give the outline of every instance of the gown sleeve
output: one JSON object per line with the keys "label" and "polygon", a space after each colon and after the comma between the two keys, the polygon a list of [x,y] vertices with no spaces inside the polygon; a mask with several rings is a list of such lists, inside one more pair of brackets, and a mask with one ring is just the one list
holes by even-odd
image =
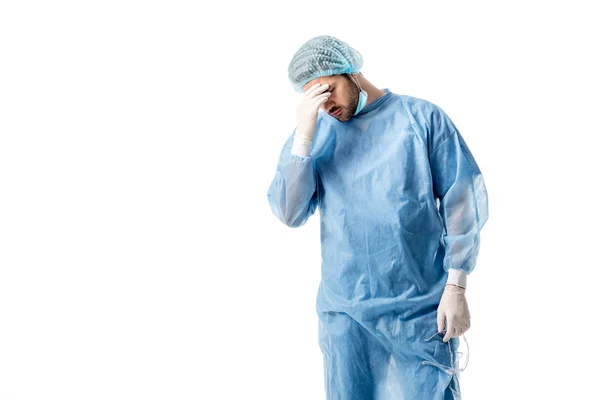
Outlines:
{"label": "gown sleeve", "polygon": [[480,242],[480,232],[488,218],[488,204],[487,193],[482,174],[474,158],[462,136],[446,113],[438,107],[435,107],[429,120],[428,134],[429,158],[433,182],[434,197],[439,201],[439,210],[444,226],[443,241],[445,249],[444,270],[456,269],[469,274],[475,268]]}
{"label": "gown sleeve", "polygon": [[318,204],[317,178],[312,155],[302,156],[291,153],[294,140],[295,130],[283,145],[278,161],[275,175],[269,187],[267,195],[271,210],[278,219],[289,227],[298,227],[304,224],[315,211]]}

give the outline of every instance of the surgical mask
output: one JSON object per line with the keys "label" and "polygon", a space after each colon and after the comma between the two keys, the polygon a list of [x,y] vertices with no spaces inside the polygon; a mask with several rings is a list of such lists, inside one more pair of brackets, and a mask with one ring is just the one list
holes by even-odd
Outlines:
{"label": "surgical mask", "polygon": [[362,90],[361,90],[359,94],[359,97],[357,107],[355,112],[354,115],[358,114],[364,107],[366,104],[368,96],[366,91]]}
{"label": "surgical mask", "polygon": [[352,79],[356,86],[360,91],[356,110],[354,114],[355,115],[357,115],[365,106],[367,102],[368,95],[366,91],[361,88],[357,80]]}
{"label": "surgical mask", "polygon": [[[461,358],[462,354],[461,352],[455,352],[459,357],[455,360],[450,341],[447,342],[448,348],[449,348],[450,358],[452,366],[447,366],[434,362],[426,361],[422,361],[421,364],[425,365],[429,364],[435,366],[439,368],[443,371],[450,375],[458,374],[462,372],[466,369],[468,362],[469,356],[469,352],[468,343],[465,336],[462,335],[466,345],[467,350],[467,354],[464,366],[459,368],[458,362],[458,358]],[[444,330],[436,333],[424,341],[428,342],[434,339],[437,335],[441,341],[447,332]]]}

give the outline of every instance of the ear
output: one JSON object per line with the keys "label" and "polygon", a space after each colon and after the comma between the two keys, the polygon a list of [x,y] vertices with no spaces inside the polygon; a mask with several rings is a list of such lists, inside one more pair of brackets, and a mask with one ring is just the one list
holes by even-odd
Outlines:
{"label": "ear", "polygon": [[360,79],[359,81],[358,76],[360,73],[356,73],[358,74],[349,74],[349,76],[353,82],[359,89],[360,90],[362,90],[360,83]]}

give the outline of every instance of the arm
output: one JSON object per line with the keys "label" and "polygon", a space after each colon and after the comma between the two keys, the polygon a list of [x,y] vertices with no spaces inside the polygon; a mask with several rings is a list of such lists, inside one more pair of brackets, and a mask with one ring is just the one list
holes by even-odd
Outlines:
{"label": "arm", "polygon": [[482,175],[474,158],[461,135],[445,112],[437,107],[432,116],[429,142],[432,150],[429,156],[433,181],[434,196],[440,201],[440,214],[443,220],[445,230],[443,240],[445,247],[444,269],[449,273],[449,284],[465,283],[457,286],[466,287],[466,275],[474,270],[479,249],[480,232],[488,217],[487,193]]}
{"label": "arm", "polygon": [[291,227],[298,227],[304,224],[310,216],[314,213],[318,203],[317,182],[317,177],[313,163],[313,159],[309,154],[313,138],[320,121],[318,114],[319,107],[327,100],[331,93],[326,91],[329,85],[316,83],[301,96],[297,109],[297,127],[285,143],[280,155],[275,176],[270,186],[267,194],[272,211],[282,222]]}
{"label": "arm", "polygon": [[435,106],[430,122],[428,144],[434,194],[440,205],[439,209],[444,225],[443,242],[445,246],[444,268],[448,273],[448,281],[438,309],[438,331],[443,330],[445,318],[447,322],[447,331],[443,341],[447,341],[454,336],[459,336],[470,328],[470,315],[464,293],[466,286],[466,276],[474,269],[479,249],[480,232],[488,217],[487,193],[482,175],[466,143],[455,126],[445,112]]}
{"label": "arm", "polygon": [[304,224],[315,211],[318,201],[316,189],[317,179],[313,163],[313,159],[309,154],[310,145],[295,136],[296,129],[293,134],[289,137],[281,150],[274,179],[270,185],[267,195],[271,209],[280,221],[291,227],[298,227]]}

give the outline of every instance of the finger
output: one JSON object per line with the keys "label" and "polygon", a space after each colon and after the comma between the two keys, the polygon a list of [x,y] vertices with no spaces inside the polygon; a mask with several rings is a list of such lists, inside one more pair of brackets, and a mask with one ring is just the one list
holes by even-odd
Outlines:
{"label": "finger", "polygon": [[322,100],[323,99],[328,99],[330,97],[331,93],[327,92],[319,95],[314,98],[315,102],[315,103]]}
{"label": "finger", "polygon": [[315,98],[314,103],[313,101],[314,106],[318,108],[328,100],[329,96],[328,96],[324,94]]}
{"label": "finger", "polygon": [[447,327],[446,334],[443,339],[443,342],[448,342],[449,339],[454,336],[455,330],[454,325],[453,327],[452,321],[448,321],[448,325]]}
{"label": "finger", "polygon": [[323,97],[328,98],[329,98],[331,94],[330,92],[326,92],[315,96],[314,99],[318,99]]}
{"label": "finger", "polygon": [[313,90],[312,91],[312,87],[311,90],[310,94],[307,93],[308,96],[313,98],[327,90],[329,86],[328,84],[323,84]]}
{"label": "finger", "polygon": [[444,320],[445,316],[443,311],[438,310],[437,319],[437,324],[438,332],[439,332],[443,331],[444,327]]}
{"label": "finger", "polygon": [[308,90],[303,94],[307,96],[314,92],[321,84],[320,83],[316,83],[308,89]]}
{"label": "finger", "polygon": [[454,330],[451,328],[447,330],[445,335],[443,339],[443,342],[446,343],[454,336]]}
{"label": "finger", "polygon": [[328,98],[326,97],[321,97],[312,104],[314,104],[314,108],[318,109],[319,108],[326,102]]}
{"label": "finger", "polygon": [[465,319],[462,323],[461,325],[464,330],[467,331],[465,330],[469,329],[470,325],[470,321],[467,319]]}

